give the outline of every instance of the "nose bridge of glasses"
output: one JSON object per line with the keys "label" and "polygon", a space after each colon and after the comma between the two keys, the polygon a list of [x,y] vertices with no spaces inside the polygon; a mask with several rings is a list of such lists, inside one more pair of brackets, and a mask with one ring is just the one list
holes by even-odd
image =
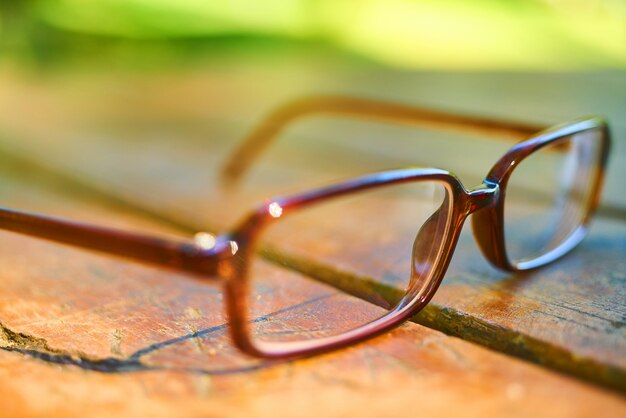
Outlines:
{"label": "nose bridge of glasses", "polygon": [[[448,197],[446,197],[439,208],[427,219],[418,232],[413,244],[410,282],[408,288],[409,299],[428,297],[438,285],[438,279],[433,280],[446,257],[444,245],[446,230],[449,225],[452,210]],[[463,196],[465,201],[463,217],[487,207],[492,207],[496,204],[499,194],[499,188],[498,184],[485,181],[484,183],[465,192]]]}
{"label": "nose bridge of glasses", "polygon": [[491,207],[495,205],[500,195],[500,189],[499,184],[485,180],[483,183],[467,191],[465,210],[467,215],[471,214],[484,208]]}
{"label": "nose bridge of glasses", "polygon": [[502,224],[502,211],[501,190],[498,184],[485,180],[483,184],[476,187],[467,192],[467,197],[466,212],[468,215],[474,213],[472,216],[472,228],[476,242],[484,257],[494,266],[507,271],[514,271],[507,258],[504,246],[504,240]]}

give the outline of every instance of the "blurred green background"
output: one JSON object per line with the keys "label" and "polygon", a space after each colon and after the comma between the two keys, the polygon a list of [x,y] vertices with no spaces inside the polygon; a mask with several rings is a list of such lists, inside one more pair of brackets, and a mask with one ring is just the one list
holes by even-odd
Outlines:
{"label": "blurred green background", "polygon": [[462,69],[547,70],[614,69],[626,67],[626,2],[622,0],[368,0],[228,0],[222,1],[184,0],[0,0],[0,59],[14,59],[36,65],[47,65],[99,58],[110,59],[130,65],[178,63],[215,51],[264,53],[279,48],[332,50],[364,62],[409,69]]}
{"label": "blurred green background", "polygon": [[[620,191],[605,194],[604,212],[619,213],[626,203],[622,182],[626,175],[626,8],[625,0],[274,0],[260,1],[158,0],[0,0],[0,171],[5,161],[26,160],[86,184],[85,188],[100,190],[161,214],[160,218],[189,218],[199,210],[210,214],[219,199],[218,173],[225,160],[257,122],[278,106],[302,96],[326,94],[366,97],[491,118],[527,121],[547,126],[594,113],[609,118],[614,134],[612,165],[607,178],[608,188]],[[458,141],[461,135],[350,120],[338,121],[321,118],[291,128],[272,146],[242,192],[241,200],[252,203],[267,196],[376,170],[416,165],[443,167],[457,173],[466,184],[479,184],[488,168],[511,144],[487,138]],[[195,204],[180,206],[192,196]],[[32,173],[18,169],[20,178]],[[230,208],[228,216],[238,215]]]}

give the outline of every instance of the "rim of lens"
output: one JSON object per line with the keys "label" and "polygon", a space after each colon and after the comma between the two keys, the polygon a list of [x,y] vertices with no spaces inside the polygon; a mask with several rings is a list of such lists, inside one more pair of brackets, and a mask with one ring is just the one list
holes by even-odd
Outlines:
{"label": "rim of lens", "polygon": [[[416,304],[423,303],[432,297],[435,273],[439,270],[438,265],[445,254],[448,243],[454,209],[453,193],[451,183],[443,179],[424,178],[412,181],[384,184],[372,188],[371,191],[380,188],[399,186],[403,184],[409,185],[424,182],[432,182],[440,186],[444,194],[436,210],[442,207],[443,203],[447,201],[447,211],[445,221],[445,227],[441,235],[442,237],[434,260],[425,280],[426,283],[420,291],[413,294],[412,300],[406,301],[409,292],[399,301],[380,317],[353,328],[339,331],[337,334],[300,340],[284,341],[273,341],[259,338],[252,332],[248,335],[256,348],[265,354],[288,355],[295,353],[312,351],[345,344],[355,340],[359,340],[388,328],[396,324],[401,316],[405,315],[407,311],[413,309]],[[251,303],[252,295],[248,293],[246,307],[248,322],[254,319],[253,308]],[[341,196],[333,196],[313,202],[311,206],[322,204],[327,200],[341,199]],[[366,193],[369,189],[354,192],[355,194]],[[267,208],[272,216],[272,202]],[[248,281],[252,282],[254,278],[248,277]]]}
{"label": "rim of lens", "polygon": [[[538,250],[543,252],[515,258],[511,255],[511,237],[507,237],[507,227],[512,221],[507,219],[507,204],[511,203],[509,199],[505,199],[503,216],[506,254],[510,264],[517,269],[524,270],[536,268],[563,256],[579,244],[587,233],[590,215],[594,207],[602,176],[603,165],[606,149],[606,140],[604,128],[604,124],[594,120],[585,121],[596,124],[578,131],[566,133],[551,140],[519,161],[507,180],[507,196],[511,196],[511,180],[522,166],[535,156],[540,155],[544,152],[555,152],[548,148],[561,146],[565,143],[576,140],[577,135],[594,135],[586,140],[593,145],[592,155],[594,160],[585,162],[586,166],[580,167],[581,161],[577,161],[576,171],[571,175],[575,176],[582,171],[587,172],[586,179],[587,184],[581,206],[577,208],[577,214],[576,224],[572,226],[566,236],[553,248]],[[575,144],[566,152],[573,152]],[[544,247],[549,245],[548,239]]]}

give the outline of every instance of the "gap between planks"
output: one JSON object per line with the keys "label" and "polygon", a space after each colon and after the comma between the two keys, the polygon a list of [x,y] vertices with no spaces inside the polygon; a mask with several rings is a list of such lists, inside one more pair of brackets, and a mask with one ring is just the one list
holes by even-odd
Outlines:
{"label": "gap between planks", "polygon": [[[411,320],[421,325],[511,356],[516,357],[577,378],[601,386],[626,394],[626,370],[582,356],[546,341],[531,336],[464,313],[449,307],[443,307],[432,302]],[[154,221],[190,236],[202,228],[189,219],[175,219],[169,215],[163,214],[117,195],[108,189],[7,149],[6,145],[0,143],[0,170],[13,175],[18,174],[22,180],[30,180],[69,197],[81,199],[106,207]],[[266,256],[269,260],[337,288],[354,296],[371,301],[375,298],[368,298],[374,291],[390,300],[396,300],[402,292],[398,289],[341,272],[328,266],[269,251]],[[76,361],[63,361],[68,356],[46,349],[42,351],[28,343],[26,347],[17,348],[5,347],[5,350],[18,352],[53,362],[86,366],[88,370],[105,371],[110,366],[126,367],[130,364],[112,365],[107,362],[111,359],[80,359]],[[626,219],[626,210],[620,208],[602,207],[599,215],[616,219]],[[12,331],[2,326],[4,336],[11,335]],[[33,341],[44,341],[33,336],[27,336]],[[131,368],[138,365],[132,363]]]}

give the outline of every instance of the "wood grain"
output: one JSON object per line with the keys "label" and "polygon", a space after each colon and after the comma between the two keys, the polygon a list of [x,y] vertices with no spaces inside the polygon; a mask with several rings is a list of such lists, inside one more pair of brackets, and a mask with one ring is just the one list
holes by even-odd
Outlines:
{"label": "wood grain", "polygon": [[[520,416],[579,417],[592,416],[601,409],[605,417],[623,416],[626,404],[620,396],[410,322],[385,336],[340,352],[306,360],[284,363],[263,362],[244,356],[229,343],[218,291],[210,285],[182,276],[3,232],[0,237],[3,291],[0,297],[0,396],[5,416],[83,416],[88,409],[90,416],[294,416],[352,416],[356,411],[363,416],[397,415],[414,416],[416,411],[437,417],[460,413],[466,416]],[[44,203],[54,212],[64,211],[73,215],[112,221],[115,225],[158,230],[163,228],[130,216],[114,215],[98,207],[48,194],[45,190],[4,176],[0,193],[2,201],[23,208]],[[280,270],[281,280],[294,281],[296,273]]]}
{"label": "wood grain", "polygon": [[[0,307],[6,366],[8,377],[0,392],[19,400],[35,395],[23,388],[30,382],[60,414],[79,414],[83,400],[68,406],[66,399],[76,386],[100,385],[107,388],[97,402],[133,415],[148,407],[157,415],[178,412],[176,398],[187,399],[186,416],[213,410],[216,415],[305,410],[314,416],[326,412],[351,416],[355,405],[368,401],[367,413],[374,416],[384,409],[400,415],[415,411],[415,399],[430,413],[449,416],[451,405],[469,405],[465,414],[590,415],[601,409],[617,416],[624,414],[623,401],[616,396],[514,358],[518,357],[590,382],[626,392],[624,317],[626,228],[623,223],[626,204],[622,184],[626,126],[620,118],[625,106],[615,96],[626,85],[620,75],[571,75],[565,76],[400,74],[387,71],[334,74],[334,78],[309,73],[307,89],[298,84],[279,90],[251,83],[248,69],[229,73],[190,73],[185,77],[156,74],[150,77],[118,79],[95,73],[87,79],[59,78],[33,82],[5,72],[0,79],[0,164],[9,191],[3,200],[7,206],[156,230],[173,234],[190,234],[199,230],[225,230],[256,202],[282,191],[295,190],[358,173],[423,162],[453,168],[469,186],[485,175],[467,167],[484,164],[484,172],[503,150],[490,141],[459,144],[455,138],[430,132],[418,136],[412,131],[392,131],[402,139],[390,143],[391,127],[310,125],[284,139],[239,190],[219,190],[216,171],[236,140],[271,104],[314,88],[412,102],[480,114],[549,123],[588,113],[606,114],[612,120],[616,139],[601,216],[587,240],[572,254],[555,265],[525,276],[508,276],[487,266],[465,230],[445,281],[431,305],[415,320],[429,328],[408,324],[388,337],[319,359],[271,366],[250,362],[229,346],[221,315],[208,314],[219,302],[216,289],[176,276],[10,235],[0,241],[7,290]],[[353,279],[355,271],[337,271],[331,259],[314,261],[298,257],[290,266],[322,280]],[[38,189],[29,194],[31,183],[71,198],[72,209]],[[15,407],[35,415],[44,409],[18,401]],[[267,79],[282,80],[284,67],[264,73]],[[375,267],[355,255],[361,273]],[[391,381],[403,382],[401,391],[393,391]],[[431,337],[444,347],[432,352]],[[30,252],[42,258],[34,264],[26,255]],[[360,141],[341,141],[341,137],[356,135]],[[207,355],[218,369],[205,366]],[[66,364],[58,370],[45,363]],[[314,408],[309,393],[316,393]],[[441,331],[468,341],[447,337]],[[475,344],[507,354],[497,354]],[[129,392],[131,401],[120,401]]]}

